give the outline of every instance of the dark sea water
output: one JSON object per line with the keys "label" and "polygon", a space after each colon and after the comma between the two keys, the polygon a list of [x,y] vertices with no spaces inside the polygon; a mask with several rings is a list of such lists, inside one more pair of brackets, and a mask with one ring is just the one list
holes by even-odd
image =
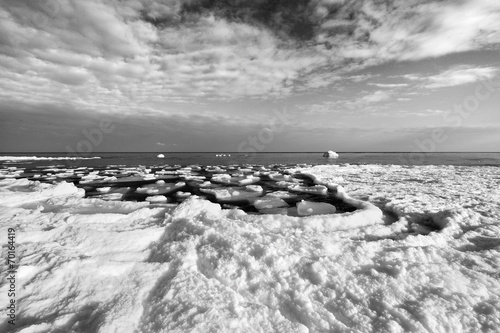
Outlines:
{"label": "dark sea water", "polygon": [[[453,165],[474,166],[487,165],[500,166],[500,153],[361,153],[339,152],[339,159],[330,159],[322,157],[323,152],[293,153],[261,153],[250,155],[239,153],[163,153],[165,158],[157,158],[158,153],[147,153],[131,152],[129,153],[105,153],[85,154],[81,157],[101,157],[97,159],[59,160],[37,160],[7,161],[2,157],[9,156],[33,156],[45,158],[56,157],[69,157],[68,153],[6,153],[0,154],[0,165],[30,167],[50,165],[65,165],[69,167],[99,167],[112,165],[129,166],[188,165],[223,165],[244,164],[267,165],[282,164],[286,165],[307,164],[311,165],[328,164],[387,164],[410,165]],[[226,156],[216,156],[223,154]]]}

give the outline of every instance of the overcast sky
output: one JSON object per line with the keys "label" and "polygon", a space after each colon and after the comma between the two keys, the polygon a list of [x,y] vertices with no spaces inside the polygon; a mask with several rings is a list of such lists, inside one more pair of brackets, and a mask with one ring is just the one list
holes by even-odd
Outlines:
{"label": "overcast sky", "polygon": [[[259,151],[413,151],[417,150],[456,151],[498,151],[500,146],[500,0],[436,1],[414,0],[297,0],[227,0],[223,1],[187,0],[0,0],[0,151],[65,151],[86,139],[83,130],[96,135],[92,151],[236,151],[250,144],[250,136],[256,137]],[[111,122],[110,129],[100,137],[96,133],[102,120]],[[277,112],[286,115],[285,120],[278,117],[272,135],[267,129]]]}

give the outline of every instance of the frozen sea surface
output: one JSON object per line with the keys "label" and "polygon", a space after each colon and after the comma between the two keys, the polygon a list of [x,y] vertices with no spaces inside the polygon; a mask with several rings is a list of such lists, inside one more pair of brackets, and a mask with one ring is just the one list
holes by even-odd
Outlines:
{"label": "frozen sea surface", "polygon": [[[331,165],[289,170],[273,177],[276,182],[292,182],[284,176],[300,171],[354,210],[321,215],[275,214],[252,214],[238,207],[225,207],[196,195],[187,196],[175,204],[144,201],[115,201],[95,196],[86,196],[85,189],[65,181],[54,170],[52,182],[40,182],[19,177],[22,173],[15,169],[6,170],[0,184],[0,224],[3,259],[6,251],[7,228],[15,228],[19,265],[17,274],[18,308],[15,332],[366,332],[497,332],[500,325],[500,173],[498,167],[366,165]],[[257,206],[284,205],[279,199],[301,192],[289,191],[287,187],[259,200]],[[0,304],[7,304],[7,284],[3,277],[0,283]],[[0,331],[11,329],[4,316],[0,324]],[[260,192],[259,185],[246,183],[250,192]],[[2,278],[7,268],[2,265]]]}

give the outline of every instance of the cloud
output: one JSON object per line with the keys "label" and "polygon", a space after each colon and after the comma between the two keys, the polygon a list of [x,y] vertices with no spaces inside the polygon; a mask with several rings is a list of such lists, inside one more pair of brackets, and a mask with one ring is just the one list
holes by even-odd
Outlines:
{"label": "cloud", "polygon": [[494,67],[480,67],[469,65],[457,65],[434,75],[416,74],[408,74],[391,77],[393,78],[404,79],[416,83],[415,86],[421,88],[433,89],[440,88],[451,87],[473,83],[483,80],[493,79],[499,71],[499,69]]}
{"label": "cloud", "polygon": [[370,85],[375,86],[381,88],[395,88],[406,87],[409,85],[406,83],[388,84],[378,83],[367,83]]}
{"label": "cloud", "polygon": [[482,80],[494,78],[499,69],[490,67],[479,67],[461,66],[457,66],[441,73],[436,75],[426,77],[424,80],[424,86],[427,88],[438,88],[449,87],[472,83]]}
{"label": "cloud", "polygon": [[391,93],[386,91],[380,90],[373,92],[366,95],[361,98],[362,101],[369,103],[374,103],[378,102],[385,101],[391,98]]}
{"label": "cloud", "polygon": [[[226,101],[246,99],[282,99],[302,92],[321,91],[343,80],[359,83],[371,78],[372,74],[349,74],[366,67],[393,61],[414,60],[491,47],[500,42],[500,4],[497,0],[457,1],[347,0],[277,1],[139,0],[131,1],[65,0],[3,0],[0,5],[0,72],[2,79],[0,97],[4,101],[22,101],[29,104],[43,103],[72,104],[77,109],[116,113],[176,113],[186,104],[198,105],[212,101]],[[462,84],[491,75],[493,68],[476,70],[460,68],[452,72],[428,77],[424,84],[433,88]],[[362,103],[375,103],[388,100],[388,95],[379,90],[371,96],[361,97]],[[375,87],[387,89],[403,87],[404,83],[372,83]]]}
{"label": "cloud", "polygon": [[415,1],[386,1],[377,3],[369,1],[363,3],[361,11],[365,17],[358,23],[359,31],[365,33],[370,30],[370,41],[374,44],[370,47],[367,43],[357,43],[347,50],[354,50],[378,57],[400,60],[417,60],[430,57],[437,57],[453,53],[479,49],[485,46],[500,42],[500,2],[493,0],[461,1]]}
{"label": "cloud", "polygon": [[447,113],[448,111],[439,110],[435,109],[431,109],[411,110],[403,110],[401,109],[396,112],[389,112],[385,114],[386,116],[397,117],[405,118],[410,116],[417,117],[435,117],[439,116],[441,117]]}

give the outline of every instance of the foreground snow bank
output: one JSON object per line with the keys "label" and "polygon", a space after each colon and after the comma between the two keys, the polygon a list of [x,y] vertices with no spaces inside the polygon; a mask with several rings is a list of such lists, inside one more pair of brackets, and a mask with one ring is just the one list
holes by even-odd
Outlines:
{"label": "foreground snow bank", "polygon": [[83,197],[85,193],[84,189],[79,189],[71,183],[62,182],[55,185],[45,183],[41,183],[37,181],[29,181],[26,179],[5,179],[0,181],[0,205],[11,207],[18,206],[29,203],[39,202],[50,198],[59,197],[74,196]]}
{"label": "foreground snow bank", "polygon": [[[168,267],[148,262],[149,246],[162,235],[164,216],[168,208],[147,208],[143,203],[120,202],[110,202],[94,199],[85,199],[78,196],[63,196],[59,195],[43,201],[26,200],[18,203],[20,207],[5,207],[0,200],[0,230],[2,237],[6,239],[7,228],[14,228],[16,232],[17,259],[20,264],[17,270],[16,282],[17,294],[17,309],[16,332],[68,332],[72,331],[89,332],[129,332],[140,320],[142,304],[148,293]],[[37,199],[46,198],[49,193],[56,193],[62,186],[70,188],[69,184],[62,183],[57,185],[47,185],[46,192],[40,191],[39,184],[35,185],[32,193]],[[0,304],[7,304],[7,284],[0,284]],[[5,332],[14,328],[2,319],[0,331]],[[7,268],[2,264],[2,277]]]}
{"label": "foreground snow bank", "polygon": [[[19,297],[18,332],[84,331],[89,332],[370,332],[453,332],[496,331],[500,325],[500,283],[498,279],[500,234],[498,201],[493,201],[497,193],[492,186],[498,186],[498,170],[478,168],[460,169],[421,167],[344,166],[314,167],[304,170],[358,208],[356,212],[334,215],[297,217],[276,215],[249,215],[240,210],[226,210],[199,197],[192,197],[175,207],[165,205],[156,207],[147,203],[113,202],[64,195],[15,207],[0,207],[0,229],[3,236],[7,227],[16,227],[20,262],[18,278]],[[5,305],[6,285],[0,285],[0,303]],[[393,215],[394,219],[381,221],[382,212]],[[8,328],[5,322],[0,325],[0,332]]]}

